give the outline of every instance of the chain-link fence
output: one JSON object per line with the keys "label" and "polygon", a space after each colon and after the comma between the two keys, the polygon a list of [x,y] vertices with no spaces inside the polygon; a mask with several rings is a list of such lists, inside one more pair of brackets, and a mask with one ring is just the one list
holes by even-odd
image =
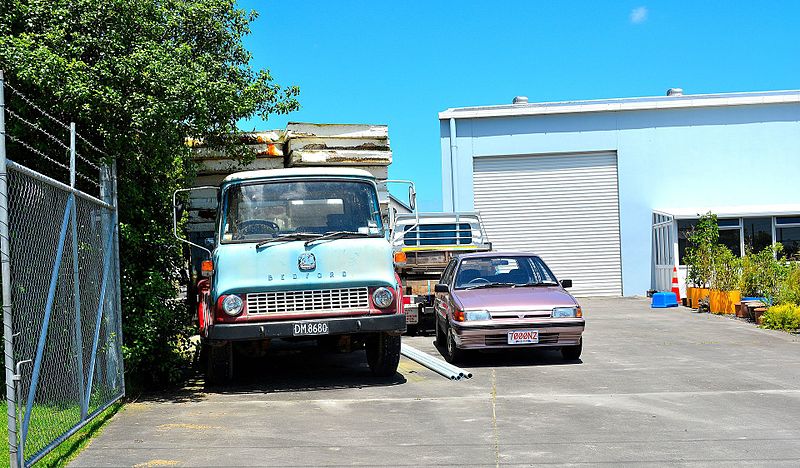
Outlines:
{"label": "chain-link fence", "polygon": [[[70,162],[65,164],[22,135],[14,135],[5,127],[5,117],[9,115],[53,139],[57,139],[35,122],[26,120],[3,102],[3,77],[0,71],[0,229],[2,269],[4,338],[9,435],[12,466],[27,466],[33,464],[102,411],[124,395],[120,310],[115,183],[113,164],[99,164],[82,157],[88,165],[99,169],[95,179],[76,170],[76,142],[79,137],[71,124],[69,146],[57,140],[60,145],[67,146]],[[43,156],[69,169],[69,183],[58,181],[15,161],[17,149],[25,157]],[[96,197],[76,188],[78,177],[100,187],[100,193]],[[23,102],[44,113],[11,86],[5,88],[19,94]],[[14,151],[6,152],[6,140],[11,140]]]}

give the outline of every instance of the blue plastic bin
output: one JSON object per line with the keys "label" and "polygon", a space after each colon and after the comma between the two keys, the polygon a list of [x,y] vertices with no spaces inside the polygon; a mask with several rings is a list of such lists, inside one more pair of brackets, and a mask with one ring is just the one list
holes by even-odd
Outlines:
{"label": "blue plastic bin", "polygon": [[676,307],[678,306],[677,297],[675,293],[671,292],[659,292],[654,294],[653,293],[651,308],[659,308]]}

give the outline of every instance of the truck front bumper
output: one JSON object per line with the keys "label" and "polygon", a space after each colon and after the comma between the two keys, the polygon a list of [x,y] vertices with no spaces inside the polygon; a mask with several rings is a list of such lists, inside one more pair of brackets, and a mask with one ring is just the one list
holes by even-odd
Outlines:
{"label": "truck front bumper", "polygon": [[[406,320],[404,314],[397,314],[355,317],[306,320],[294,320],[270,322],[254,322],[231,324],[215,324],[209,331],[208,339],[234,341],[256,340],[270,338],[303,337],[310,337],[381,332],[386,332],[400,334],[406,331]],[[313,324],[323,324],[327,324],[327,333],[310,335],[306,334],[300,335],[295,335],[296,325]]]}

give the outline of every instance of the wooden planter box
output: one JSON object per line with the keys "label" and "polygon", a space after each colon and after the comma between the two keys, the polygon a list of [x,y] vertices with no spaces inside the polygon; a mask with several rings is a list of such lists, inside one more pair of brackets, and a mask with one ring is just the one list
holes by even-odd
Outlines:
{"label": "wooden planter box", "polygon": [[726,314],[735,314],[735,305],[741,301],[741,294],[739,290],[730,291],[726,291],[711,289],[709,296],[709,305],[711,313]]}

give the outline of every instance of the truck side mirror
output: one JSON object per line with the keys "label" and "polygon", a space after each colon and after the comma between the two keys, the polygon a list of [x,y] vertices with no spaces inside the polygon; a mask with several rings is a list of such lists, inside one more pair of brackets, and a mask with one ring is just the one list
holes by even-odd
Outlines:
{"label": "truck side mirror", "polygon": [[198,190],[206,190],[211,189],[216,190],[219,194],[219,187],[213,186],[203,186],[199,187],[194,187],[186,189],[178,189],[173,194],[173,234],[177,240],[205,251],[211,259],[212,254],[210,249],[204,246],[191,241],[181,236],[178,231],[178,212],[183,210],[185,206],[178,198],[179,193],[190,192]]}
{"label": "truck side mirror", "polygon": [[441,284],[436,284],[434,287],[434,292],[437,293],[445,293],[449,292],[449,288],[447,284],[443,284],[439,283]]}
{"label": "truck side mirror", "polygon": [[408,194],[409,202],[409,207],[411,208],[412,212],[416,211],[416,194],[415,187],[413,184],[409,186],[409,196]]}
{"label": "truck side mirror", "polygon": [[561,286],[566,289],[567,288],[571,288],[573,285],[573,283],[571,279],[565,279],[560,281]]}

